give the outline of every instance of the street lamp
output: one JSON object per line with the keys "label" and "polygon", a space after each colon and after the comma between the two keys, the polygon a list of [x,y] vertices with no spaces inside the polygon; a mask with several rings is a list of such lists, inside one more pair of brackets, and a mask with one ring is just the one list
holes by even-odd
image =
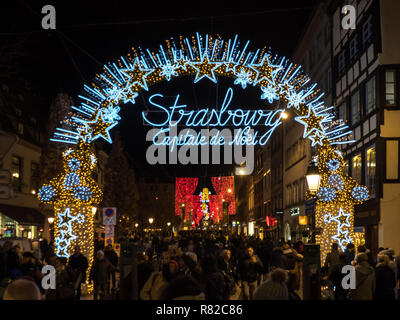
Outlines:
{"label": "street lamp", "polygon": [[48,221],[50,225],[53,224],[54,220],[54,217],[48,217]]}
{"label": "street lamp", "polygon": [[97,207],[94,207],[93,205],[92,209],[92,213],[93,217],[95,216],[97,211]]}
{"label": "street lamp", "polygon": [[320,183],[321,177],[318,171],[318,169],[316,165],[315,165],[313,161],[311,161],[307,169],[306,176],[308,186],[309,190],[312,194],[316,194],[318,190]]}
{"label": "street lamp", "polygon": [[139,225],[140,224],[136,223],[135,225],[136,229]]}
{"label": "street lamp", "polygon": [[311,214],[312,220],[312,240],[311,238],[312,243],[315,243],[315,203],[317,192],[319,188],[321,177],[318,171],[317,167],[313,161],[311,161],[307,169],[306,176],[308,187],[310,194],[310,201],[312,201],[312,216]]}
{"label": "street lamp", "polygon": [[151,225],[154,221],[154,219],[153,218],[149,218],[148,220]]}
{"label": "street lamp", "polygon": [[167,222],[167,226],[170,227],[171,223],[169,222]]}

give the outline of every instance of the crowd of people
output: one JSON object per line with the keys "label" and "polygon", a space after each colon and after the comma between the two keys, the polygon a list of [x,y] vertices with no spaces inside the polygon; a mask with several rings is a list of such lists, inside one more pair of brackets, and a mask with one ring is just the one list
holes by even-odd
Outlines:
{"label": "crowd of people", "polygon": [[[115,274],[118,270],[118,256],[111,245],[105,247],[104,250],[98,250],[92,266],[88,273],[89,262],[87,258],[82,254],[79,246],[75,246],[73,254],[68,259],[64,257],[58,257],[47,244],[44,239],[41,244],[42,250],[41,258],[36,256],[31,252],[27,251],[22,253],[18,245],[13,245],[11,241],[5,241],[3,247],[0,247],[0,299],[9,300],[80,300],[82,294],[81,290],[82,286],[86,281],[87,273],[94,290],[93,299],[103,299],[107,294],[111,294],[117,286],[115,279]],[[47,289],[42,283],[42,279],[49,273],[41,273],[45,264],[54,267],[55,273],[55,289],[49,284]]]}
{"label": "crowd of people", "polygon": [[[158,234],[137,235],[126,241],[135,243],[137,250],[137,262],[138,296],[142,300],[302,300],[302,270],[304,247],[301,241],[294,243],[267,239],[263,240],[218,232],[185,231],[174,237]],[[119,258],[112,246],[95,245],[95,258],[90,271],[88,260],[80,251],[79,246],[75,247],[75,251],[69,259],[57,257],[53,252],[47,252],[42,259],[38,259],[29,252],[20,253],[9,241],[0,250],[0,276],[3,299],[26,299],[28,296],[51,300],[81,300],[81,287],[86,281],[86,274],[93,285],[93,299],[118,299]],[[394,250],[379,248],[377,256],[373,256],[370,250],[363,246],[356,247],[350,243],[343,253],[335,242],[320,270],[323,299],[348,300],[393,300],[398,299],[400,263],[400,256],[395,257]],[[44,263],[55,267],[57,288],[44,290],[40,282],[44,276],[41,272]],[[355,288],[344,289],[343,281],[347,273],[342,273],[345,265],[355,266]]]}

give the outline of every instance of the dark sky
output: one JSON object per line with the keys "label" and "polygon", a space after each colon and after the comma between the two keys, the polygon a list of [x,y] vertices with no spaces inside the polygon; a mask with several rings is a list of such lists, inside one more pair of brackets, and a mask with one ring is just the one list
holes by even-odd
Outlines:
{"label": "dark sky", "polygon": [[[155,49],[167,39],[173,37],[177,39],[180,35],[191,36],[197,32],[202,33],[218,34],[225,38],[231,38],[236,34],[244,41],[250,40],[253,49],[269,45],[274,52],[289,58],[308,19],[316,0],[288,1],[284,0],[256,2],[242,1],[215,1],[211,2],[189,1],[184,2],[166,1],[161,5],[154,1],[26,1],[14,0],[0,3],[0,60],[2,45],[15,42],[22,43],[24,57],[19,63],[22,77],[31,82],[39,100],[38,107],[46,116],[48,105],[58,91],[65,90],[74,98],[78,94],[84,83],[90,82],[96,72],[100,71],[103,64],[128,53],[132,46]],[[139,150],[132,137],[143,131],[138,120],[143,105],[138,104],[134,106],[130,105],[122,109],[121,134],[133,161],[138,166],[143,166],[145,149]],[[55,5],[57,29],[52,31],[41,29],[41,7],[46,4]],[[183,80],[179,80],[168,89],[173,95],[174,87],[181,88]]]}

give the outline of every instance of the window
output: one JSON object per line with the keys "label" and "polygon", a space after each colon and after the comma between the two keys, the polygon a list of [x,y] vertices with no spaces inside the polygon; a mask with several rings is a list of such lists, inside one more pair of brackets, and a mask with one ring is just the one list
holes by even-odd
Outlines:
{"label": "window", "polygon": [[350,42],[350,61],[354,61],[356,59],[358,51],[358,42],[357,37],[354,37]]}
{"label": "window", "polygon": [[341,119],[346,122],[347,121],[347,117],[346,102],[344,102],[339,106],[338,111],[338,118]]}
{"label": "window", "polygon": [[369,16],[367,20],[363,25],[362,30],[362,35],[363,47],[365,48],[371,39],[372,37],[372,16]]}
{"label": "window", "polygon": [[385,74],[385,104],[388,105],[394,105],[395,103],[395,71],[386,71]]}
{"label": "window", "polygon": [[360,120],[360,111],[359,96],[359,92],[357,91],[356,93],[351,96],[351,124],[353,125],[359,122]]}
{"label": "window", "polygon": [[362,167],[361,158],[361,154],[357,154],[359,155],[354,156],[352,160],[352,176],[357,182],[361,184],[361,171]]}
{"label": "window", "polygon": [[338,61],[338,71],[340,75],[344,70],[345,66],[345,51],[343,51],[339,54]]}
{"label": "window", "polygon": [[22,190],[22,173],[23,175],[22,168],[22,158],[17,156],[13,156],[12,159],[11,171],[13,179],[13,180],[15,183],[15,187],[20,193]]}
{"label": "window", "polygon": [[366,185],[368,188],[370,192],[370,197],[374,199],[376,192],[376,186],[375,188],[376,180],[376,153],[375,146],[372,147],[366,150]]}
{"label": "window", "polygon": [[366,114],[370,113],[374,108],[375,110],[375,77],[373,77],[366,83],[365,88],[365,98]]}

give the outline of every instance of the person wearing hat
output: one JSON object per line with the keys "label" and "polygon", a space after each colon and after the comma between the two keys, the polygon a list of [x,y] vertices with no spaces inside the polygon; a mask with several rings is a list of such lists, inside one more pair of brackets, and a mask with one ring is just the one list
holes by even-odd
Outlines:
{"label": "person wearing hat", "polygon": [[368,255],[364,253],[357,254],[355,259],[356,265],[355,264],[356,284],[356,289],[350,289],[348,296],[348,300],[372,300],[374,295],[375,287],[375,272],[373,268],[369,265],[368,260]]}
{"label": "person wearing hat", "polygon": [[289,300],[289,294],[288,289],[286,283],[288,280],[288,275],[286,271],[280,268],[276,268],[267,276],[267,280],[263,283],[260,286],[254,293],[254,300]]}

